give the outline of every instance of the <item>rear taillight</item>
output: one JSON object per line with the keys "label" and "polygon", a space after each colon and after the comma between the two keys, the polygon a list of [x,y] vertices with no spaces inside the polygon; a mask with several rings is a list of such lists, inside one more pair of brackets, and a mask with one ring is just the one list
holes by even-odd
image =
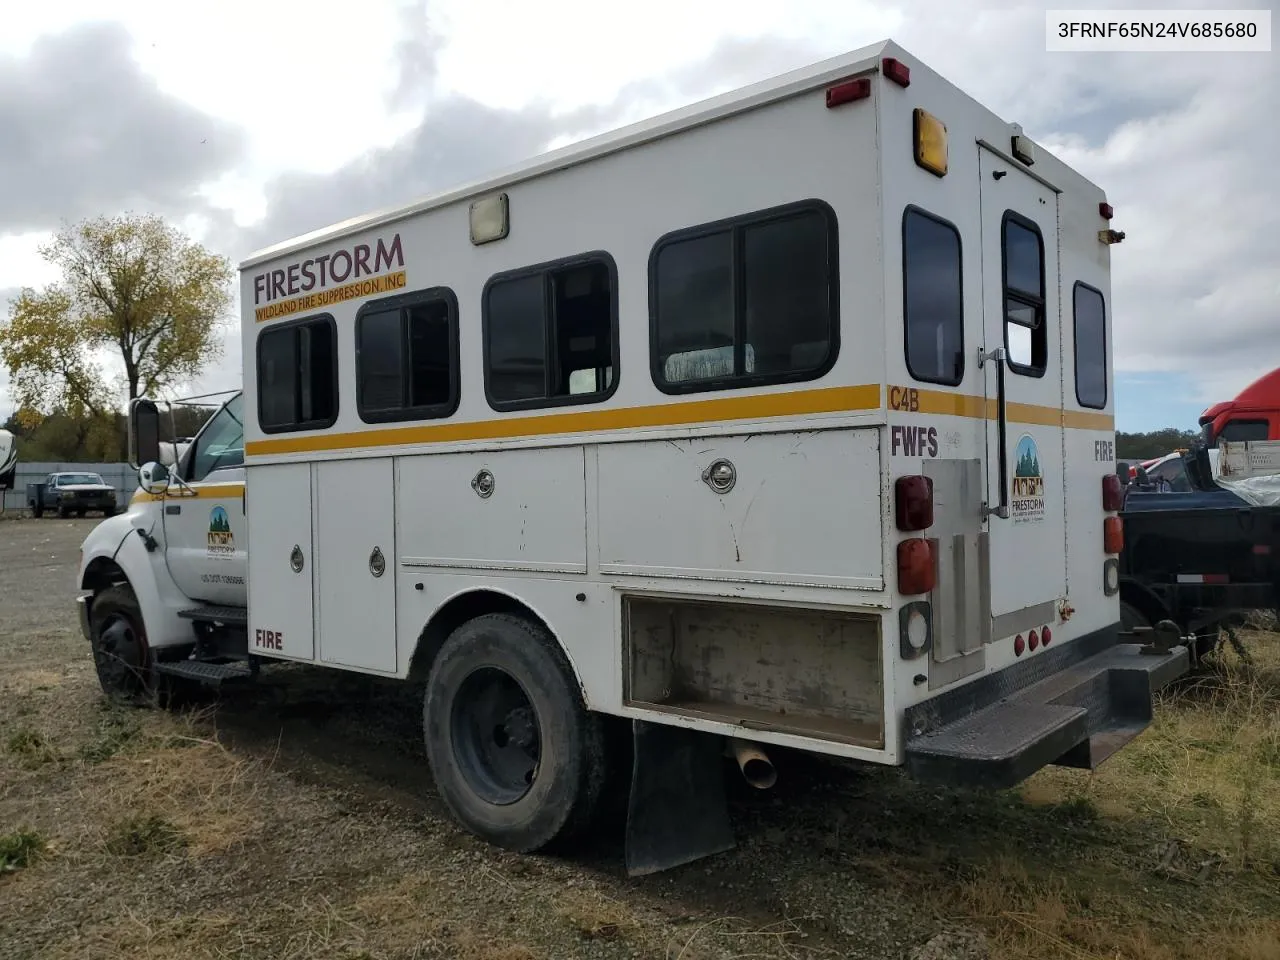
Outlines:
{"label": "rear taillight", "polygon": [[1041,641],[1044,646],[1048,646],[1052,639],[1052,635],[1051,628],[1046,625],[1041,629]]}
{"label": "rear taillight", "polygon": [[1123,523],[1120,517],[1111,516],[1104,519],[1104,552],[1111,554],[1118,554],[1122,552],[1124,543],[1123,532]]}
{"label": "rear taillight", "polygon": [[895,483],[895,518],[898,529],[905,532],[913,532],[928,529],[933,523],[933,483],[931,478],[921,475],[900,476]]}
{"label": "rear taillight", "polygon": [[1034,651],[1039,648],[1040,640],[1038,632],[1033,628],[1028,635],[1027,643],[1030,651]]}
{"label": "rear taillight", "polygon": [[1102,500],[1104,511],[1119,511],[1123,504],[1123,488],[1118,475],[1114,473],[1102,476]]}
{"label": "rear taillight", "polygon": [[1014,651],[1016,656],[1020,656],[1024,653],[1025,647],[1025,642],[1021,634],[1019,634],[1015,637],[1014,644]]}
{"label": "rear taillight", "polygon": [[936,579],[934,554],[931,542],[925,539],[910,539],[899,543],[897,549],[897,568],[898,590],[904,594],[926,594],[933,591]]}

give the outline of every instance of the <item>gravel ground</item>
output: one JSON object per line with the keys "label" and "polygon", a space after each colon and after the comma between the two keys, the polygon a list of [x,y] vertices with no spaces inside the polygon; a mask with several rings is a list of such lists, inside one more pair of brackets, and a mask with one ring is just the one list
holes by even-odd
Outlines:
{"label": "gravel ground", "polygon": [[[783,753],[775,790],[752,792],[730,771],[732,810],[740,846],[728,854],[649,878],[628,879],[622,869],[620,821],[609,820],[584,848],[562,858],[511,855],[479,843],[454,825],[432,787],[419,736],[420,690],[305,666],[271,668],[260,683],[180,713],[106,707],[71,602],[79,542],[97,520],[0,520],[0,946],[2,958],[361,958],[461,957],[482,960],[601,958],[794,958],[1200,957],[1211,943],[1222,959],[1276,960],[1280,934],[1280,847],[1255,833],[1280,806],[1280,769],[1254,784],[1255,838],[1207,801],[1178,808],[1175,823],[1164,781],[1137,768],[1182,749],[1148,733],[1108,780],[1074,771],[1046,770],[1016,793],[976,794],[919,787],[890,770],[852,768]],[[1251,859],[1232,860],[1238,846],[1251,843]]]}

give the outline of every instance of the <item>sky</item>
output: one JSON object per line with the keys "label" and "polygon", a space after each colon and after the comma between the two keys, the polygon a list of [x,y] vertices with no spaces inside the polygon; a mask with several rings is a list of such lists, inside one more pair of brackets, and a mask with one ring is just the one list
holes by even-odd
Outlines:
{"label": "sky", "polygon": [[[957,0],[710,0],[604,4],[582,0],[362,0],[163,2],[156,0],[61,0],[10,5],[0,43],[0,314],[18,289],[56,280],[36,250],[60,225],[103,213],[158,212],[234,263],[256,249],[334,222],[473,180],[560,145],[883,39],[892,39],[1107,190],[1126,240],[1112,249],[1117,429],[1194,428],[1199,411],[1280,364],[1280,192],[1271,169],[1280,152],[1277,54],[1051,53],[1045,51],[1045,10],[1084,4],[968,3]],[[240,385],[238,323],[232,317],[222,358],[189,391],[230,389]],[[1275,7],[1276,0],[1164,2],[1159,7]],[[0,420],[11,412],[6,372],[0,367]]]}

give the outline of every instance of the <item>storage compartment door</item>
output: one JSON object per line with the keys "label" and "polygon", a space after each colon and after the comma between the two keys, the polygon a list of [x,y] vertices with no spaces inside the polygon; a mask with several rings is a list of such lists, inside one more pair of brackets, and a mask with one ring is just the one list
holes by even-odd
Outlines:
{"label": "storage compartment door", "polygon": [[397,671],[395,594],[396,560],[392,459],[334,461],[317,464],[316,522],[318,557],[315,591],[319,614],[320,661],[324,663],[389,673]]}
{"label": "storage compartment door", "polygon": [[312,547],[312,472],[309,464],[252,466],[247,469],[245,500],[247,542],[249,651],[255,654],[311,661],[314,657],[313,576],[315,568]]}

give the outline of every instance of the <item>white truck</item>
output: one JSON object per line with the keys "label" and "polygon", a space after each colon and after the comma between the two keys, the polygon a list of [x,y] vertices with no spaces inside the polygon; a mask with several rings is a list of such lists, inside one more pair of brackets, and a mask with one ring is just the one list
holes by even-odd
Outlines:
{"label": "white truck", "polygon": [[15,487],[18,457],[16,439],[10,431],[0,428],[0,515],[4,512],[6,499],[5,492]]}
{"label": "white truck", "polygon": [[[906,768],[918,779],[1008,787],[1047,764],[1091,768],[1145,729],[1155,690],[1188,670],[1187,650],[1169,639],[1127,644],[1118,632],[1119,479],[1115,473],[1109,266],[1112,211],[1100,189],[889,41],[549,153],[499,176],[276,245],[241,264],[244,387],[208,421],[172,471],[157,462],[157,405],[135,403],[130,428],[141,483],[126,515],[101,523],[83,543],[81,621],[108,693],[146,698],[175,677],[217,683],[250,677],[260,665],[291,660],[424,684],[424,747],[441,794],[464,827],[493,843],[528,852],[564,841],[591,823],[610,764],[631,765],[626,860],[632,874],[661,869],[731,847],[719,757],[731,751],[754,784],[772,782],[768,751],[779,746]],[[630,728],[631,758],[620,761],[605,732],[619,722]]]}

